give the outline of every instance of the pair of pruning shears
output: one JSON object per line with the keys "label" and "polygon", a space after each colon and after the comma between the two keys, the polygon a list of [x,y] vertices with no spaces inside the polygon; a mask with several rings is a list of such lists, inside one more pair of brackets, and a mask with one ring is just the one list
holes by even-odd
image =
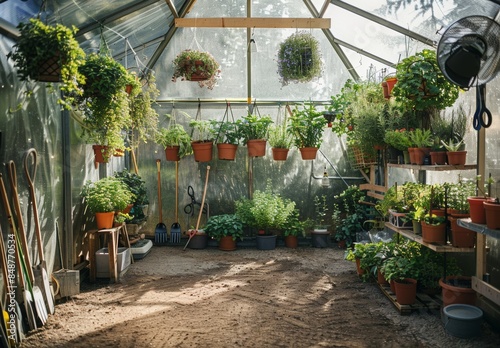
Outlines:
{"label": "pair of pruning shears", "polygon": [[[189,185],[187,190],[188,194],[191,199],[191,202],[184,207],[184,212],[189,215],[193,216],[194,214],[195,209],[194,209],[196,204],[201,210],[201,202],[196,201],[193,187]],[[206,209],[205,205],[204,205],[202,213],[206,214]]]}
{"label": "pair of pruning shears", "polygon": [[484,84],[476,87],[476,103],[477,105],[473,120],[473,126],[475,130],[480,130],[482,127],[487,128],[491,126],[492,120],[492,114],[486,106],[485,101],[486,85]]}

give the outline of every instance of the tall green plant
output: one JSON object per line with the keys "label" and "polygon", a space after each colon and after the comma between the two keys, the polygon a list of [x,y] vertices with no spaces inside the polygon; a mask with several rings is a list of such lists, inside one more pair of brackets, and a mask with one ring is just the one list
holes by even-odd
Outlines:
{"label": "tall green plant", "polygon": [[320,147],[323,140],[323,131],[326,123],[325,119],[320,111],[318,111],[313,103],[303,103],[302,108],[295,107],[290,118],[290,123],[288,127],[288,130],[293,136],[294,145],[299,148],[310,147]]}

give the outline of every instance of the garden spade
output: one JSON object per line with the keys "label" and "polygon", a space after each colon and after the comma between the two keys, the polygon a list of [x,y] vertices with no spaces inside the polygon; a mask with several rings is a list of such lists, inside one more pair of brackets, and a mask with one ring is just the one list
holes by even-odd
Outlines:
{"label": "garden spade", "polygon": [[156,159],[157,169],[158,191],[159,220],[159,222],[156,226],[155,231],[155,243],[160,245],[167,243],[167,226],[163,223],[162,210],[161,184],[160,159]]}
{"label": "garden spade", "polygon": [[[37,163],[37,153],[35,149],[31,148],[26,153],[24,159],[24,169],[29,186],[35,226],[35,234],[37,241],[37,247],[40,263],[33,268],[36,284],[40,284],[45,305],[50,314],[54,314],[55,309],[54,304],[54,300],[51,289],[46,265],[46,261],[44,257],[43,240],[40,225],[34,185]],[[29,170],[30,166],[30,158],[32,159],[31,163],[32,168],[31,175]]]}

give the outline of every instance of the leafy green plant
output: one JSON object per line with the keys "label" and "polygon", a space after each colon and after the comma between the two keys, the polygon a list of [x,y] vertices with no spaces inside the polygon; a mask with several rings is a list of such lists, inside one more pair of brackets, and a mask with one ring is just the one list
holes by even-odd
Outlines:
{"label": "leafy green plant", "polygon": [[130,172],[127,168],[123,169],[123,170],[115,172],[114,176],[126,184],[129,191],[133,194],[135,198],[133,202],[134,205],[144,205],[149,204],[148,193],[146,183],[141,177],[141,176],[135,173]]}
{"label": "leafy green plant", "polygon": [[397,129],[395,130],[386,130],[384,137],[384,141],[387,145],[391,146],[396,149],[402,151],[407,151],[409,147],[411,147],[412,143],[410,139],[410,132],[405,129]]}
{"label": "leafy green plant", "polygon": [[123,210],[134,201],[135,195],[130,191],[125,183],[119,179],[114,177],[106,177],[95,182],[87,181],[82,190],[82,196],[85,200],[85,203],[92,213],[101,212],[110,212]]}
{"label": "leafy green plant", "polygon": [[210,216],[206,223],[204,227],[204,231],[212,238],[219,240],[223,237],[228,236],[232,236],[233,240],[240,238],[241,239],[243,235],[243,224],[237,215],[233,214],[224,214],[218,215]]}
{"label": "leafy green plant", "polygon": [[329,226],[327,225],[326,224],[326,218],[328,210],[327,202],[326,199],[326,195],[321,195],[323,196],[315,196],[314,198],[315,214],[315,228],[318,229],[325,229]]}
{"label": "leafy green plant", "polygon": [[460,175],[457,183],[448,183],[444,184],[446,191],[447,189],[448,201],[447,199],[448,208],[455,210],[460,214],[465,214],[469,213],[470,206],[467,198],[471,197],[476,195],[476,186],[475,182],[471,181],[464,180]]}
{"label": "leafy green plant", "polygon": [[242,122],[239,120],[232,122],[228,121],[224,121],[210,120],[213,130],[217,134],[216,138],[218,143],[224,143],[228,144],[239,145],[243,137],[243,133],[241,128]]}
{"label": "leafy green plant", "polygon": [[[40,66],[49,64],[50,60],[60,65],[60,90],[64,92],[64,96],[58,99],[58,103],[63,105],[67,109],[71,109],[76,97],[81,94],[81,90],[80,85],[84,82],[84,78],[78,69],[85,62],[85,53],[80,47],[78,42],[74,36],[78,30],[75,26],[69,28],[61,24],[57,24],[54,26],[45,25],[40,19],[31,18],[27,23],[20,22],[18,27],[20,34],[18,41],[15,44],[12,51],[8,53],[7,57],[13,61],[19,77],[21,81],[25,81],[29,79],[35,80],[39,80],[43,71]],[[59,82],[59,78],[55,77],[51,82]]]}
{"label": "leafy green plant", "polygon": [[429,147],[433,145],[433,139],[431,131],[428,129],[426,129],[417,128],[411,132],[410,133],[410,137],[411,143],[415,146],[413,147],[422,148]]}
{"label": "leafy green plant", "polygon": [[297,236],[301,234],[304,235],[304,232],[305,226],[304,222],[300,220],[299,211],[299,210],[295,208],[290,214],[287,218],[285,222],[282,227],[283,231],[283,234],[285,237],[290,235],[293,236]]}
{"label": "leafy green plant", "polygon": [[355,262],[356,258],[360,260],[360,268],[366,271],[361,277],[363,281],[369,281],[371,276],[372,275],[376,275],[378,268],[382,265],[384,261],[386,256],[383,252],[385,249],[385,244],[387,243],[381,242],[376,243],[365,243],[367,244],[357,243],[355,244],[353,249],[349,249],[346,255],[346,260]]}
{"label": "leafy green plant", "polygon": [[366,219],[366,216],[361,208],[357,208],[355,213],[347,215],[345,218],[341,219],[340,223],[336,227],[334,237],[336,241],[340,241],[345,240],[347,247],[350,247],[356,239],[356,233],[362,231],[363,231],[363,224]]}
{"label": "leafy green plant", "polygon": [[387,281],[396,280],[400,280],[407,278],[419,279],[422,270],[419,258],[421,246],[418,242],[406,241],[395,245],[392,256],[387,258],[381,265],[380,270],[384,277]]}
{"label": "leafy green plant", "polygon": [[418,111],[426,110],[434,108],[440,110],[453,105],[458,97],[459,88],[444,77],[438,65],[435,51],[429,49],[425,49],[412,56],[405,58],[396,66],[396,76],[398,81],[394,87],[392,94],[396,101],[406,105],[410,109],[414,109]]}
{"label": "leafy green plant", "polygon": [[244,142],[244,144],[247,144],[248,140],[267,139],[268,134],[268,130],[270,126],[273,122],[270,116],[268,115],[252,114],[248,113],[247,115],[242,117],[241,130]]}
{"label": "leafy green plant", "polygon": [[303,103],[302,108],[295,107],[290,118],[290,123],[288,126],[288,131],[293,137],[294,145],[299,148],[310,147],[320,147],[323,140],[323,132],[326,122],[322,114],[322,112],[318,111],[313,103]]}
{"label": "leafy green plant", "polygon": [[443,216],[439,216],[435,214],[431,214],[429,213],[424,216],[424,221],[426,224],[435,226],[440,225],[446,222],[446,218]]}
{"label": "leafy green plant", "polygon": [[216,134],[214,128],[213,130],[212,124],[210,120],[203,120],[198,119],[189,121],[189,125],[192,129],[191,140],[194,142],[213,142]]}
{"label": "leafy green plant", "polygon": [[171,81],[176,82],[180,77],[182,81],[187,80],[189,81],[193,79],[193,74],[199,75],[202,79],[197,81],[200,87],[207,87],[210,91],[214,88],[220,76],[220,65],[210,53],[196,50],[186,49],[176,56],[173,62],[174,68],[174,72]]}
{"label": "leafy green plant", "polygon": [[170,118],[169,125],[165,128],[160,128],[157,133],[155,137],[155,142],[165,148],[175,146],[179,146],[179,158],[192,154],[191,139],[190,135],[186,131],[182,125],[174,122],[171,115],[165,115]]}
{"label": "leafy green plant", "polygon": [[300,83],[308,82],[317,77],[321,77],[322,68],[321,54],[319,48],[319,44],[315,37],[309,33],[302,31],[293,34],[280,44],[277,56],[279,79],[283,87],[287,85],[291,82]]}

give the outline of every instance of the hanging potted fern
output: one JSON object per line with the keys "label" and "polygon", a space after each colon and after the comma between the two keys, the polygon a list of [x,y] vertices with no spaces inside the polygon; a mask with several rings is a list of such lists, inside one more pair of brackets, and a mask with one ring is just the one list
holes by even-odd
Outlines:
{"label": "hanging potted fern", "polygon": [[322,68],[321,54],[319,48],[319,43],[313,35],[302,31],[293,34],[280,44],[277,58],[279,79],[282,85],[285,86],[292,82],[298,83],[299,82],[305,83],[321,76]]}
{"label": "hanging potted fern", "polygon": [[7,56],[12,60],[17,70],[17,74],[21,81],[32,80],[43,82],[60,82],[60,88],[65,96],[57,101],[69,110],[74,100],[74,95],[80,95],[79,85],[84,81],[78,69],[85,62],[85,55],[74,35],[77,31],[76,27],[69,28],[60,24],[53,26],[46,25],[41,20],[32,18],[26,23],[19,23],[18,27],[20,36],[13,49]]}

